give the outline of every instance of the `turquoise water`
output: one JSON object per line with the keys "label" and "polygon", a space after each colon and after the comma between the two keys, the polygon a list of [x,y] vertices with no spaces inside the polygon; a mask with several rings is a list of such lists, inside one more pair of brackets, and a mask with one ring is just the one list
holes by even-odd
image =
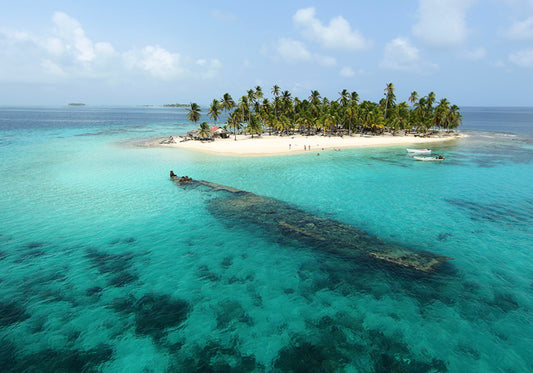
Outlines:
{"label": "turquoise water", "polygon": [[[132,146],[131,140],[182,133],[191,127],[180,110],[140,108],[0,108],[0,371],[56,371],[157,372],[166,371],[299,372],[322,371],[371,372],[402,371],[433,372],[532,372],[533,283],[532,234],[533,212],[533,141],[522,121],[513,135],[514,116],[497,114],[502,132],[484,132],[495,124],[486,122],[487,110],[470,109],[464,120],[470,137],[431,147],[447,159],[439,164],[412,161],[401,147],[349,150],[264,158],[220,157],[174,149]],[[209,202],[217,193],[180,188],[168,179],[169,170],[279,199],[314,214],[350,224],[390,242],[455,258],[430,275],[419,275],[393,268],[359,263],[272,237],[267,231],[238,219],[220,221],[208,211]],[[533,128],[533,110],[529,109],[529,123]]]}

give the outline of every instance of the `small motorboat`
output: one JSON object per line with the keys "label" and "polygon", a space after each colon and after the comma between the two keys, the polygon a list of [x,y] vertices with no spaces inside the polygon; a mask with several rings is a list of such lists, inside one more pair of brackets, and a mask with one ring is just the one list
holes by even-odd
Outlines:
{"label": "small motorboat", "polygon": [[446,158],[444,157],[439,155],[439,156],[432,157],[414,156],[413,159],[421,161],[442,161]]}
{"label": "small motorboat", "polygon": [[420,149],[416,149],[408,148],[406,149],[408,153],[419,154],[431,154],[431,149],[424,148]]}

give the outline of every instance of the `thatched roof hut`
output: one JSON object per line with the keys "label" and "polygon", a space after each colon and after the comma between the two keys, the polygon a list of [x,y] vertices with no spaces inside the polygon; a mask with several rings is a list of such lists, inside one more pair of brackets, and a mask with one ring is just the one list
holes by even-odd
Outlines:
{"label": "thatched roof hut", "polygon": [[199,131],[198,129],[193,129],[187,132],[187,137],[193,138],[193,139],[197,137],[198,137]]}

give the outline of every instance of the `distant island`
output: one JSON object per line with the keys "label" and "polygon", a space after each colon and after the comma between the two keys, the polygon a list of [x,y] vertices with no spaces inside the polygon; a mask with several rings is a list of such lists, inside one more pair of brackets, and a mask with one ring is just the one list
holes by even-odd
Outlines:
{"label": "distant island", "polygon": [[176,103],[174,104],[164,104],[163,107],[189,107],[189,105],[187,104],[182,104]]}
{"label": "distant island", "polygon": [[85,104],[83,103],[69,103],[68,106],[85,106]]}

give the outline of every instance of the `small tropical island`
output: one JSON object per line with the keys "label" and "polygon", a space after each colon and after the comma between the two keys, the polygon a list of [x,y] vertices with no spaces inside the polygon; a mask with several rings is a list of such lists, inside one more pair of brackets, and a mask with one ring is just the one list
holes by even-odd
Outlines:
{"label": "small tropical island", "polygon": [[[178,138],[172,136],[158,141],[160,145],[173,146],[228,155],[268,155],[358,147],[409,145],[451,140],[461,136],[454,131],[462,124],[462,117],[458,105],[452,105],[446,97],[437,101],[434,91],[422,97],[415,91],[411,92],[408,102],[396,102],[394,83],[388,83],[384,91],[384,96],[379,102],[361,101],[357,92],[343,89],[334,101],[324,97],[316,90],[311,91],[309,97],[302,100],[276,85],[271,89],[272,99],[265,98],[261,86],[251,89],[236,102],[228,92],[219,99],[213,99],[207,110],[211,123],[201,121],[199,127]],[[202,108],[196,103],[191,103],[186,109],[188,119],[196,126],[202,117]],[[223,114],[226,123],[217,124]]]}
{"label": "small tropical island", "polygon": [[163,104],[162,107],[170,107],[185,108],[190,106],[187,104],[174,103],[172,104]]}

